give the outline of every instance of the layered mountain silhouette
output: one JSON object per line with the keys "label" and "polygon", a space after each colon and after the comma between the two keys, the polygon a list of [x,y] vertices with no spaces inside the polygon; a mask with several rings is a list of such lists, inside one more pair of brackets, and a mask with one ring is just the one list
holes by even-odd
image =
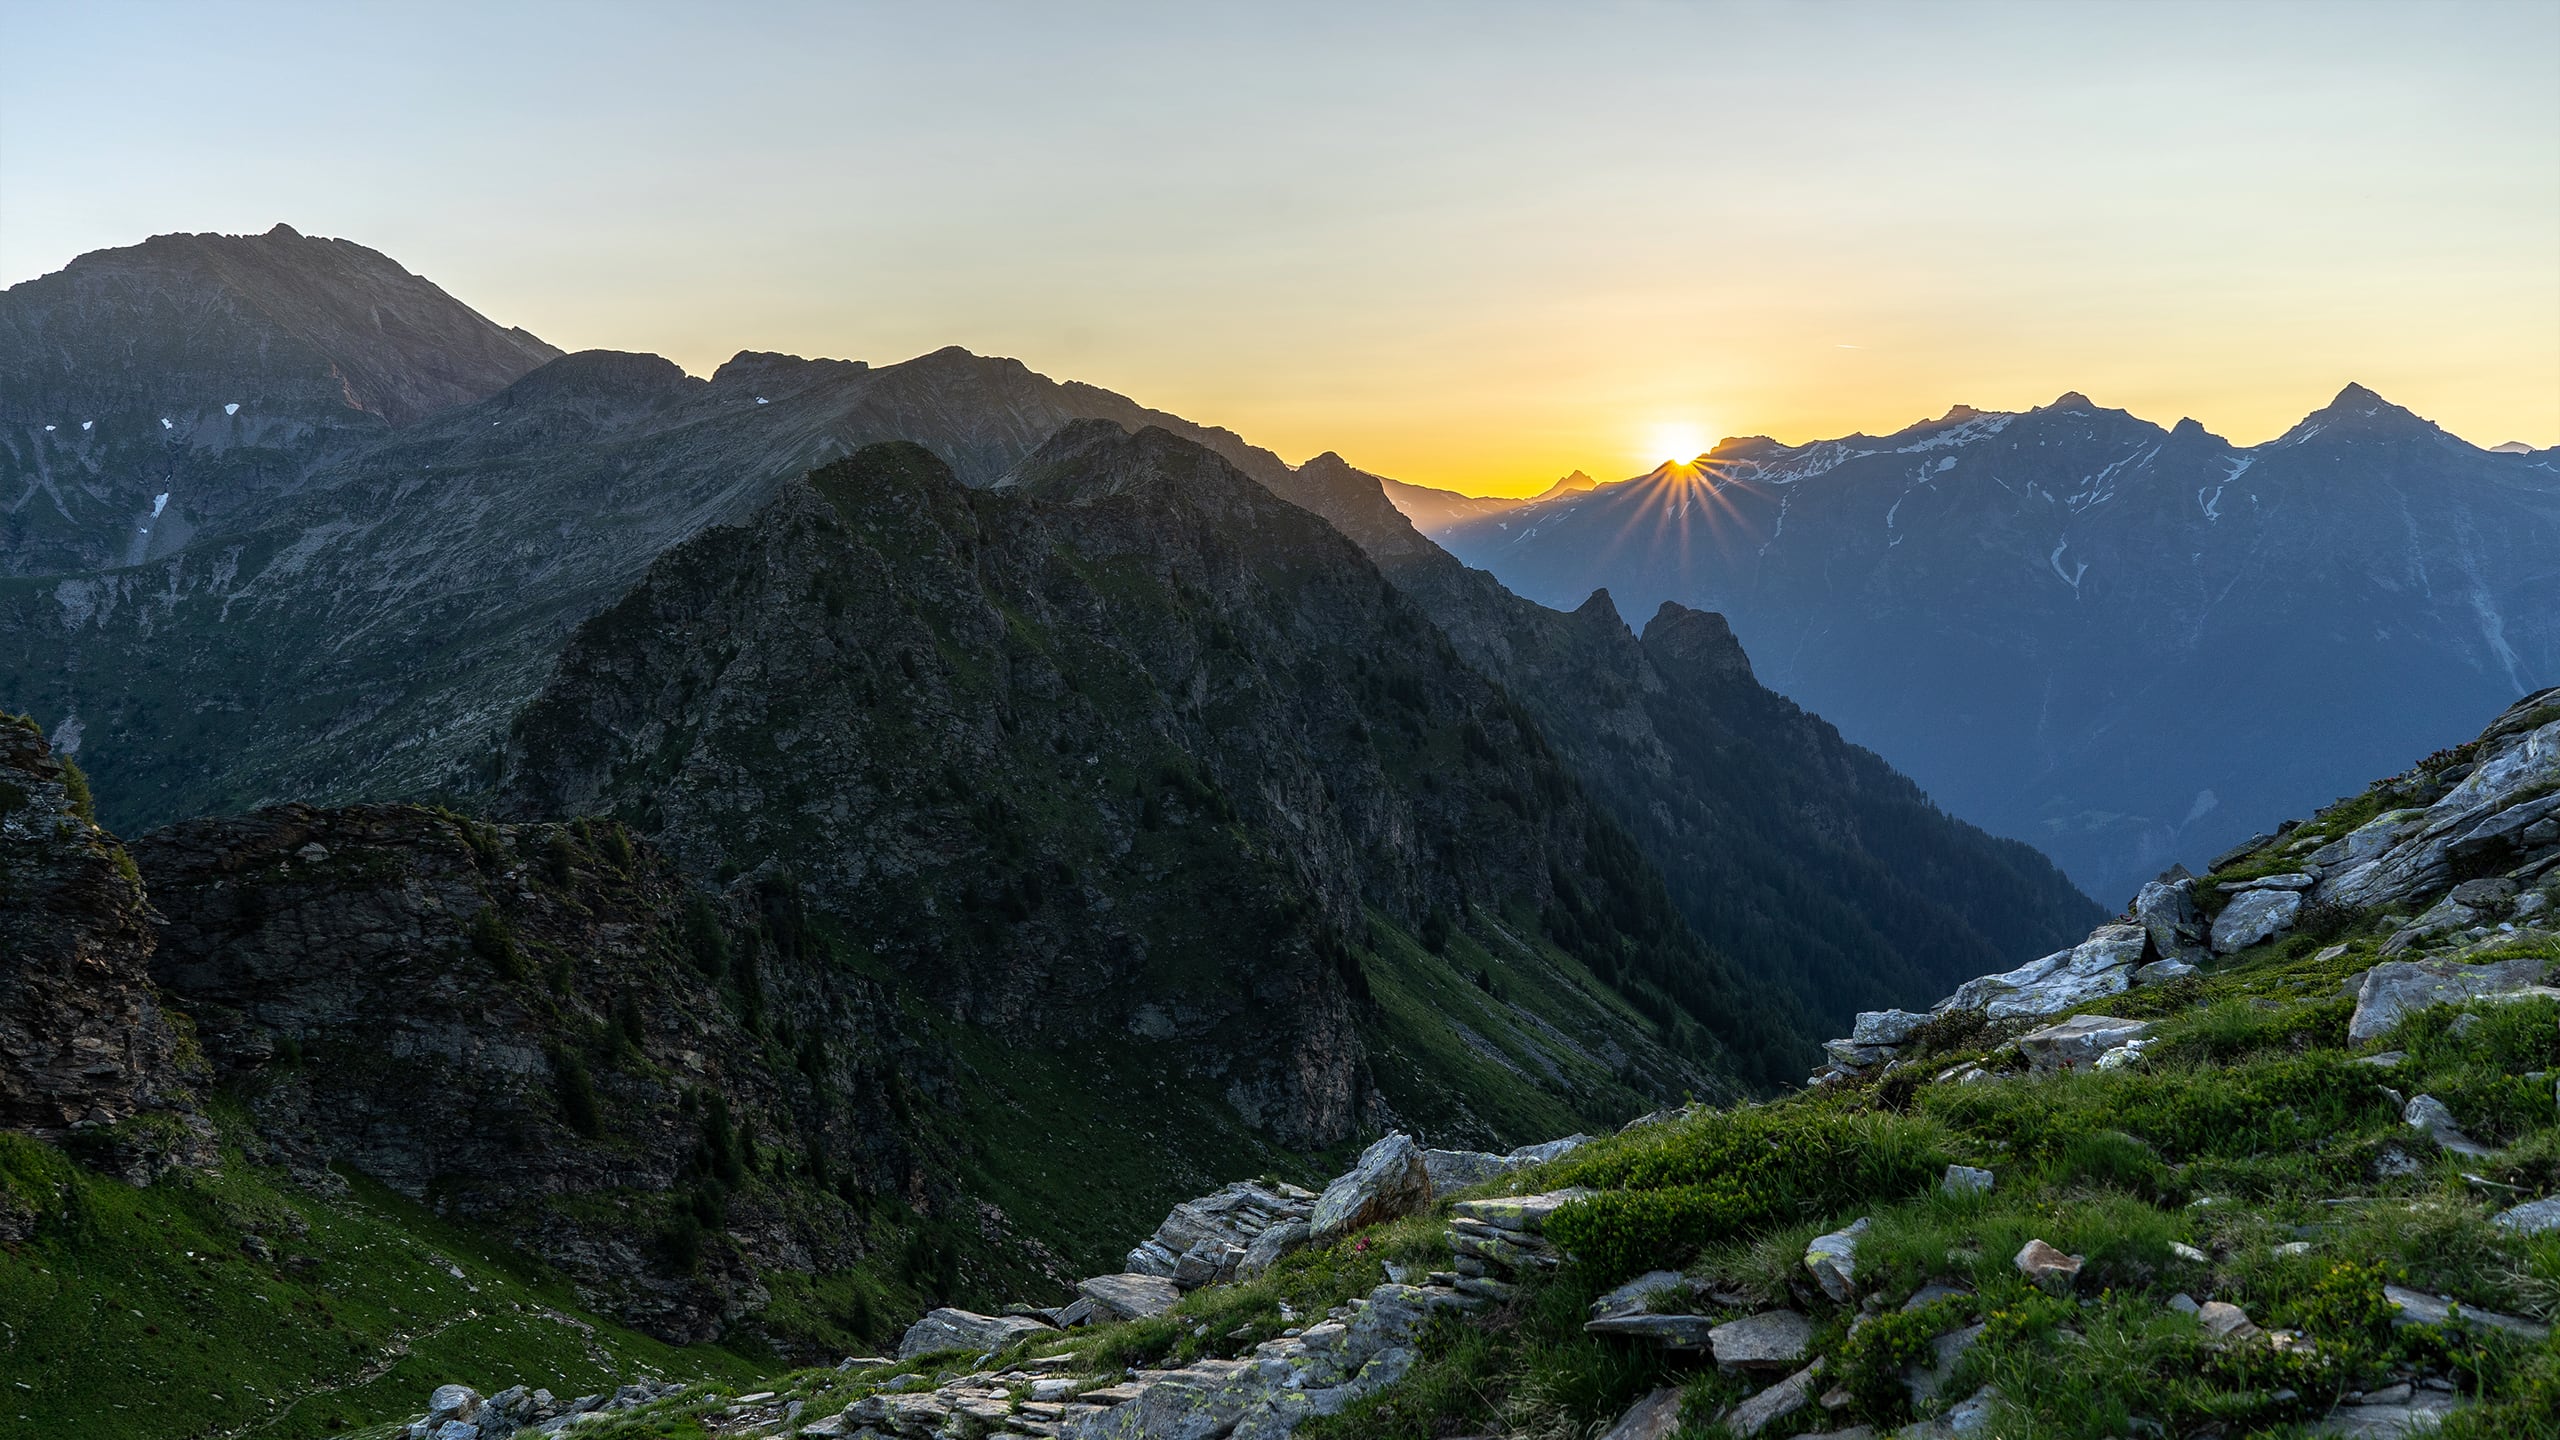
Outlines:
{"label": "layered mountain silhouette", "polygon": [[[1088,419],[1184,439],[1343,530],[1426,611],[1469,666],[1499,682],[1640,849],[1700,936],[1754,978],[1830,1010],[1924,995],[2085,928],[2090,907],[2040,858],[1945,819],[1871,756],[1839,746],[1855,773],[1774,754],[1696,763],[1685,799],[1668,807],[1647,778],[1674,765],[1636,695],[1714,729],[1707,706],[1757,714],[1768,698],[1736,651],[1716,672],[1731,693],[1674,695],[1623,625],[1549,613],[1456,566],[1387,504],[1380,482],[1327,457],[1295,469],[1232,434],[953,348],[891,366],[744,353],[703,381],[654,356],[591,352],[555,358],[511,380],[490,372],[481,396],[393,427],[331,390],[243,405],[238,414],[294,438],[353,414],[371,438],[337,450],[248,436],[222,453],[239,483],[175,484],[160,451],[93,456],[79,473],[93,523],[0,592],[0,680],[95,772],[110,821],[131,826],[282,800],[442,796],[477,805],[495,796],[517,715],[549,683],[573,629],[623,596],[672,546],[755,515],[799,475],[887,439],[922,444],[963,488],[999,486],[1060,429]],[[141,564],[71,562],[116,552],[137,510],[190,524],[187,543]],[[148,343],[211,371],[248,342],[219,326],[147,331]],[[46,384],[68,414],[129,377],[95,379],[68,361]],[[11,438],[21,453],[61,473],[74,439],[23,424]],[[1847,818],[1886,793],[1895,821],[1923,843],[1891,842]],[[462,366],[448,356],[384,383],[406,393]],[[446,327],[460,336],[512,335],[456,305]],[[105,334],[161,311],[139,304],[94,321]],[[22,347],[5,364],[39,370],[49,351]],[[304,328],[317,336],[366,333],[353,320]],[[337,292],[317,281],[304,299],[324,310]],[[1728,884],[1734,866],[1761,872],[1751,886]],[[18,509],[47,505],[38,486]]]}
{"label": "layered mountain silhouette", "polygon": [[1436,540],[1533,600],[1571,606],[1602,586],[1636,611],[1669,601],[1726,615],[1767,683],[1885,754],[1953,811],[2039,846],[2101,899],[2119,899],[2173,860],[2194,861],[2378,774],[2560,673],[2560,452],[2479,449],[2358,385],[2273,441],[2237,447],[2186,419],[2168,429],[2073,394],[2023,414],[1956,409],[1898,433],[1788,446],[1763,438],[1728,440],[1702,463],[1435,529]]}

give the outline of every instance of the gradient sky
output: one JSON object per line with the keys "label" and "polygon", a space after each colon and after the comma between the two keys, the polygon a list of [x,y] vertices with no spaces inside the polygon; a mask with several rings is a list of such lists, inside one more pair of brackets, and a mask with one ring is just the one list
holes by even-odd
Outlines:
{"label": "gradient sky", "polygon": [[2186,414],[2245,444],[2270,437],[2354,379],[2480,443],[2560,440],[2560,3],[1426,5],[132,4],[0,0],[0,285],[160,231],[298,229],[374,245],[485,312],[564,346],[655,350],[702,374],[742,347],[890,361],[957,342],[1233,429],[1296,460],[1326,448],[1395,477],[1481,492],[1526,492],[1575,467],[1612,478],[1733,432],[1797,439],[1894,428],[1958,402],[2017,409],[2073,388],[2166,424]]}

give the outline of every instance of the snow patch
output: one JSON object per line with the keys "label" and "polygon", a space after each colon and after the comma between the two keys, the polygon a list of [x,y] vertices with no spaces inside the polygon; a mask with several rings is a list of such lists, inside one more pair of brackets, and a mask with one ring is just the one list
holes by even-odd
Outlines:
{"label": "snow patch", "polygon": [[2066,537],[2057,543],[2049,555],[2049,564],[2056,575],[2073,588],[2076,594],[2080,589],[2082,580],[2088,568],[2087,562],[2075,562],[2073,571],[2067,572],[2062,568],[2062,558],[2068,547],[2068,541]]}
{"label": "snow patch", "polygon": [[169,498],[169,492],[162,492],[155,497],[151,512],[152,519],[161,515]]}
{"label": "snow patch", "polygon": [[767,397],[761,396],[756,396],[754,402],[758,405],[764,405],[769,403]]}
{"label": "snow patch", "polygon": [[225,416],[236,416],[241,407],[240,403],[236,402],[226,403],[224,407]]}
{"label": "snow patch", "polygon": [[1940,473],[1950,470],[1957,464],[1957,457],[1951,455],[1942,458],[1937,462],[1936,471]]}
{"label": "snow patch", "polygon": [[85,432],[93,429],[94,421],[83,421],[80,428]]}
{"label": "snow patch", "polygon": [[46,433],[54,432],[58,427],[53,424],[46,424],[43,428]]}
{"label": "snow patch", "polygon": [[173,429],[173,423],[168,417],[162,417],[160,422],[164,430]]}

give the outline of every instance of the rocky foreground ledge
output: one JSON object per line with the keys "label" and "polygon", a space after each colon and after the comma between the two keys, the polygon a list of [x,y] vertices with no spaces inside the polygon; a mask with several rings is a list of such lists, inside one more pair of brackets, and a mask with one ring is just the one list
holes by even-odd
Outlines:
{"label": "rocky foreground ledge", "polygon": [[[1274,1440],[1400,1380],[1415,1361],[1412,1339],[1435,1310],[1473,1310],[1510,1295],[1517,1271],[1558,1263],[1534,1231],[1571,1193],[1520,1201],[1466,1201],[1450,1238],[1459,1258],[1451,1272],[1397,1277],[1234,1360],[1205,1359],[1177,1369],[1085,1373],[1071,1356],[1033,1357],[1001,1369],[970,1368],[935,1385],[890,1383],[838,1413],[801,1422],[806,1402],[758,1391],[720,1402],[705,1424],[720,1434],[795,1435],[827,1440],[941,1440],[945,1437],[1038,1437],[1042,1440],[1126,1440],[1175,1435]],[[847,1357],[836,1368],[847,1373],[942,1359],[985,1363],[1020,1344],[1090,1326],[1158,1317],[1196,1290],[1251,1279],[1294,1250],[1428,1210],[1440,1196],[1570,1154],[1590,1137],[1577,1135],[1503,1154],[1424,1148],[1403,1132],[1381,1138],[1322,1192],[1244,1181],[1175,1206],[1153,1234],[1130,1250],[1124,1271],[1079,1281],[1077,1299],[1058,1308],[1015,1305],[994,1316],[948,1307],[932,1310],[906,1330],[895,1357]],[[408,1440],[507,1440],[520,1434],[549,1435],[685,1393],[683,1386],[644,1382],[564,1402],[545,1390],[516,1387],[485,1398],[465,1385],[442,1385],[407,1429]]]}

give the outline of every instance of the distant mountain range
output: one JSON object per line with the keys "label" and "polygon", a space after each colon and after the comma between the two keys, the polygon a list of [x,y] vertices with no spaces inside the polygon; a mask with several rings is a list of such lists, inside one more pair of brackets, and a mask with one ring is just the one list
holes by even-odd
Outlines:
{"label": "distant mountain range", "polygon": [[1433,533],[1462,522],[1485,517],[1594,489],[1598,483],[1583,471],[1575,470],[1537,494],[1525,497],[1473,497],[1378,476],[1379,485],[1392,504],[1424,532]]}
{"label": "distant mountain range", "polygon": [[1534,600],[1566,607],[1603,588],[1636,611],[1668,601],[1725,614],[1768,683],[1889,757],[1953,811],[2043,848],[2092,894],[2115,901],[2173,860],[2193,862],[2383,772],[2560,676],[2560,450],[2479,449],[2353,384],[2269,443],[2236,447],[2187,419],[2168,429],[2073,394],[2022,414],[1956,409],[1896,433],[1786,446],[1762,437],[1727,441],[1703,460],[1586,492],[1425,528],[1451,552]]}
{"label": "distant mountain range", "polygon": [[260,237],[166,236],[0,293],[0,375],[28,377],[0,421],[0,692],[94,774],[104,821],[127,831],[277,802],[420,799],[532,817],[610,811],[735,905],[783,885],[887,983],[951,1015],[980,1075],[1025,1094],[1097,1037],[1142,1045],[1219,1097],[1221,1145],[1327,1146],[1388,1115],[1484,1143],[1605,1121],[1683,1090],[1764,1087],[1803,1073],[1817,1021],[1926,996],[2084,932],[2096,911],[2041,855],[1948,818],[1883,763],[1763,688],[1716,617],[1666,610],[1638,637],[1606,606],[1557,615],[1456,564],[1389,505],[1381,482],[1329,456],[1296,468],[1230,433],[955,348],[886,366],[745,352],[702,380],[653,355],[556,351],[485,319],[375,251],[278,229]]}

